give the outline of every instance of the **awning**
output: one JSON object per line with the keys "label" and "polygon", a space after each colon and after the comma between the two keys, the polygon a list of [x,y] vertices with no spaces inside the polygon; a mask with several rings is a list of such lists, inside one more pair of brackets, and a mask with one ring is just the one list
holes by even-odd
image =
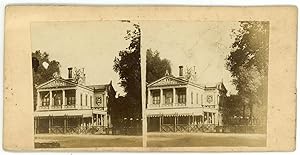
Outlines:
{"label": "awning", "polygon": [[197,108],[191,108],[177,109],[173,109],[169,108],[171,109],[147,109],[145,112],[147,117],[155,117],[166,116],[164,117],[173,116],[203,116],[203,109]]}
{"label": "awning", "polygon": [[92,110],[62,110],[58,111],[38,111],[34,112],[34,116],[37,117],[54,116],[77,116],[88,117],[92,117]]}

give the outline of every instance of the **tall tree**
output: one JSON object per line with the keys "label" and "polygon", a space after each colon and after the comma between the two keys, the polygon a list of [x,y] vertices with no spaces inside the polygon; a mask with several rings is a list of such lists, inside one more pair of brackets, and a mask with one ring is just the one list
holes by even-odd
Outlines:
{"label": "tall tree", "polygon": [[53,78],[53,76],[61,74],[60,73],[60,65],[58,61],[49,59],[49,54],[45,52],[42,53],[40,50],[38,50],[32,53],[32,65],[33,73],[32,71],[33,77],[33,86],[34,104],[34,110],[36,106],[36,86],[37,86]]}
{"label": "tall tree", "polygon": [[146,79],[147,83],[150,83],[164,76],[167,70],[171,75],[171,68],[170,61],[166,59],[161,59],[158,51],[152,51],[151,49],[147,49],[146,56]]}
{"label": "tall tree", "polygon": [[[233,78],[233,84],[235,85],[238,92],[237,96],[238,95],[245,106],[249,107],[250,112],[249,116],[251,119],[255,117],[260,120],[262,124],[266,125],[266,118],[267,110],[266,112],[267,100],[267,91],[268,69],[269,40],[269,22],[257,21],[240,21],[240,29],[236,30],[232,30],[235,37],[235,41],[232,45],[232,50],[230,54],[227,59],[227,68],[231,73]],[[262,112],[257,113],[252,109],[255,107]]]}
{"label": "tall tree", "polygon": [[140,55],[140,48],[141,34],[140,27],[138,24],[134,24],[132,30],[127,30],[127,34],[124,39],[131,41],[129,45],[125,50],[119,51],[119,57],[115,57],[113,69],[114,69],[114,71],[118,73],[121,81],[120,83],[126,93],[127,101],[133,104],[132,108],[127,110],[130,110],[133,117],[141,117],[142,106],[141,97],[141,76]]}

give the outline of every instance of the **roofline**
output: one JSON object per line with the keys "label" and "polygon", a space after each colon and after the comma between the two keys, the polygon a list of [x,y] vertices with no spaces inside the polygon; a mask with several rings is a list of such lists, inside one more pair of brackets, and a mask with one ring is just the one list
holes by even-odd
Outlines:
{"label": "roofline", "polygon": [[217,86],[219,85],[217,84],[223,84],[221,85],[225,88],[225,92],[227,92],[227,90],[224,84],[222,83],[224,82],[217,82],[215,86],[208,86],[195,83],[191,81],[186,80],[181,78],[175,77],[171,75],[167,75],[169,76],[164,76],[161,78],[147,85],[147,88],[152,86],[154,84],[168,77],[174,79],[174,80],[178,80],[187,83],[184,85],[191,85],[197,87],[201,89],[217,89],[219,90]]}
{"label": "roofline", "polygon": [[[68,81],[62,78],[57,79],[67,83],[75,85],[74,86],[74,87],[78,86],[82,88],[84,88],[90,90],[94,90],[92,89],[87,87],[87,86],[80,84],[78,84],[74,82]],[[37,86],[36,89],[41,89],[39,88],[51,82],[57,80],[53,78],[52,79]]]}
{"label": "roofline", "polygon": [[152,87],[150,86],[160,81],[165,78],[170,77],[168,78],[173,78],[173,79],[181,81],[186,82],[186,84],[190,83],[186,80],[174,77],[175,76],[169,76],[171,75],[167,76],[164,76],[161,78],[155,81],[150,83],[150,84],[147,85],[147,87]]}

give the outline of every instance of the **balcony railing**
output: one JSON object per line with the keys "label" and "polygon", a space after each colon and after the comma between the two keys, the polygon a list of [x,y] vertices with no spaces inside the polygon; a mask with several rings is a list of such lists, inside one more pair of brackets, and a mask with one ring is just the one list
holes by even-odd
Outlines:
{"label": "balcony railing", "polygon": [[64,109],[75,109],[75,104],[71,105],[64,105]]}
{"label": "balcony railing", "polygon": [[184,102],[180,103],[175,103],[175,107],[182,107],[186,106],[186,103]]}
{"label": "balcony railing", "polygon": [[49,109],[49,105],[45,105],[47,106],[39,106],[39,110],[48,110]]}
{"label": "balcony railing", "polygon": [[173,107],[173,103],[169,103],[167,104],[162,104],[162,107]]}
{"label": "balcony railing", "polygon": [[55,109],[54,110],[58,109],[62,109],[62,105],[55,105],[51,106],[51,109]]}
{"label": "balcony railing", "polygon": [[148,108],[157,108],[162,107],[166,108],[171,107],[185,107],[186,105],[185,101],[184,103],[170,103],[166,104],[164,103],[160,105],[161,104],[148,104]]}
{"label": "balcony railing", "polygon": [[216,108],[216,105],[203,105],[204,108]]}

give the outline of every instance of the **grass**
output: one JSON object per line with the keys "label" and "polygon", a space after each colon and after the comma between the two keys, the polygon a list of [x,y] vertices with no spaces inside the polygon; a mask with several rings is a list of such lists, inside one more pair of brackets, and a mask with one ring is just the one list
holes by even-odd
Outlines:
{"label": "grass", "polygon": [[212,146],[237,147],[245,146],[250,147],[262,147],[266,146],[266,135],[260,134],[246,134],[218,133],[184,133],[186,134],[178,133],[149,133],[147,139],[147,146],[150,147],[211,147]]}
{"label": "grass", "polygon": [[[147,138],[147,146],[150,147],[215,147],[219,146],[228,147],[266,147],[266,135],[262,134],[245,134],[223,133],[148,133]],[[134,136],[112,135],[60,135],[40,134],[35,136],[35,141],[36,147],[43,148],[51,147],[70,148],[84,148],[107,147],[142,147],[142,136]]]}
{"label": "grass", "polygon": [[36,147],[39,146],[49,146],[47,145],[41,145],[42,143],[46,144],[59,143],[59,147],[64,148],[78,148],[99,147],[141,147],[142,145],[142,136],[129,136],[109,135],[36,135],[35,137],[35,141]]}

